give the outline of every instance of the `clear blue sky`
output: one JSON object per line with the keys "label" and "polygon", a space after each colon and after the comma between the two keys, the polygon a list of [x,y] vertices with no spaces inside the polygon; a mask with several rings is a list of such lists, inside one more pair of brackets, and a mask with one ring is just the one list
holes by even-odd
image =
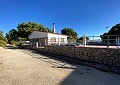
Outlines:
{"label": "clear blue sky", "polygon": [[[78,36],[82,36],[83,34],[90,35],[99,35],[103,32],[107,32],[111,27],[118,23],[120,23],[120,0],[0,0],[0,31],[1,29],[4,33],[4,34],[9,31],[9,30],[15,28],[16,30],[17,25],[23,22],[30,22],[28,21],[36,22],[42,24],[47,27],[52,28],[52,23],[54,22],[56,25],[56,30],[59,34],[60,33],[62,29],[66,27],[73,28],[78,34]],[[107,29],[103,29],[107,26],[110,27]]]}

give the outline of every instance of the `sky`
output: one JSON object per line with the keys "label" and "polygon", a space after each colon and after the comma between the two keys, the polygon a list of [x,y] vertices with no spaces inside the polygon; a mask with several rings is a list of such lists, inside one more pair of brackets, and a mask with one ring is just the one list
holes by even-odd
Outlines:
{"label": "sky", "polygon": [[[61,33],[61,30],[64,28],[71,28],[78,33],[78,37],[80,37],[84,35],[85,33],[87,36],[96,35],[100,35],[105,32],[109,32],[107,31],[111,29],[112,25],[113,26],[119,23],[120,23],[120,0],[0,0],[0,30],[2,30],[4,34],[4,35],[11,29],[17,29],[18,24],[20,24],[24,22],[35,22],[44,25],[44,26],[52,29],[52,23],[55,23],[56,31],[57,33]],[[108,28],[104,28],[107,27],[108,25]]]}

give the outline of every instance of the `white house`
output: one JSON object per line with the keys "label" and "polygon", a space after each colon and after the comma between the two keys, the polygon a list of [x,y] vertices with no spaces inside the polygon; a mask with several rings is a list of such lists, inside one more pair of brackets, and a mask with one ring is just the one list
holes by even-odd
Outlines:
{"label": "white house", "polygon": [[37,46],[38,47],[46,45],[56,45],[67,44],[67,37],[69,37],[69,36],[61,34],[48,32],[36,31],[32,32],[29,36],[30,44],[30,46]]}

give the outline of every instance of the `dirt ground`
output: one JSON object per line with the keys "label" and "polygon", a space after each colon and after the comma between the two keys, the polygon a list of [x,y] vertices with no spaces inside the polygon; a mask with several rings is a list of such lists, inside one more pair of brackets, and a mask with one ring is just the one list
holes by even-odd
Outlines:
{"label": "dirt ground", "polygon": [[34,53],[34,51],[23,50],[19,49],[8,49],[0,48],[0,85],[120,85],[120,75],[114,73],[108,72],[110,73],[100,71],[94,68],[86,66],[78,65],[74,65],[64,62],[60,60],[49,58],[49,57]]}

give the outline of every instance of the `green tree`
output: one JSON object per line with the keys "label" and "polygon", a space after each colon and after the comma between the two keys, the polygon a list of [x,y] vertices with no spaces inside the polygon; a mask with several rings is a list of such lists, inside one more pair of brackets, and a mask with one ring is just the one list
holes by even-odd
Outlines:
{"label": "green tree", "polygon": [[51,30],[48,28],[43,26],[43,25],[35,23],[36,22],[30,22],[26,23],[18,24],[17,28],[18,30],[19,37],[24,38],[28,38],[28,37],[33,31],[38,30],[46,32],[50,32]]}
{"label": "green tree", "polygon": [[6,32],[6,37],[8,41],[8,43],[11,43],[12,40],[17,41],[18,39],[18,35],[19,37],[18,31],[14,29],[11,29],[7,34]]}
{"label": "green tree", "polygon": [[65,28],[61,30],[61,33],[64,34],[69,35],[71,39],[77,40],[77,34],[78,36],[77,32],[76,32],[71,28]]}
{"label": "green tree", "polygon": [[[82,43],[83,41],[83,37],[81,37],[77,39],[77,42]],[[90,38],[86,36],[86,37],[87,42]]]}
{"label": "green tree", "polygon": [[12,40],[11,43],[12,44],[16,45],[16,46],[20,44],[20,43],[21,42],[17,41]]}
{"label": "green tree", "polygon": [[6,44],[7,41],[5,37],[4,38],[3,33],[4,32],[0,31],[0,47],[5,47],[7,43]]}
{"label": "green tree", "polygon": [[116,35],[114,36],[109,36],[109,39],[113,39],[114,40],[110,40],[110,43],[114,43],[116,41],[114,39],[116,39],[116,37],[120,37],[120,23],[118,24],[117,24],[111,28],[108,32],[103,34],[102,36],[101,34],[101,38],[103,42],[107,42],[107,36],[110,35]]}
{"label": "green tree", "polygon": [[52,31],[48,28],[43,26],[43,25],[33,22],[29,22],[25,23],[26,22],[19,24],[18,23],[17,29],[12,29],[7,33],[6,34],[6,38],[8,39],[8,43],[11,43],[11,41],[14,42],[23,41],[24,40],[28,40],[28,37],[33,31],[38,30],[46,32],[50,32]]}

